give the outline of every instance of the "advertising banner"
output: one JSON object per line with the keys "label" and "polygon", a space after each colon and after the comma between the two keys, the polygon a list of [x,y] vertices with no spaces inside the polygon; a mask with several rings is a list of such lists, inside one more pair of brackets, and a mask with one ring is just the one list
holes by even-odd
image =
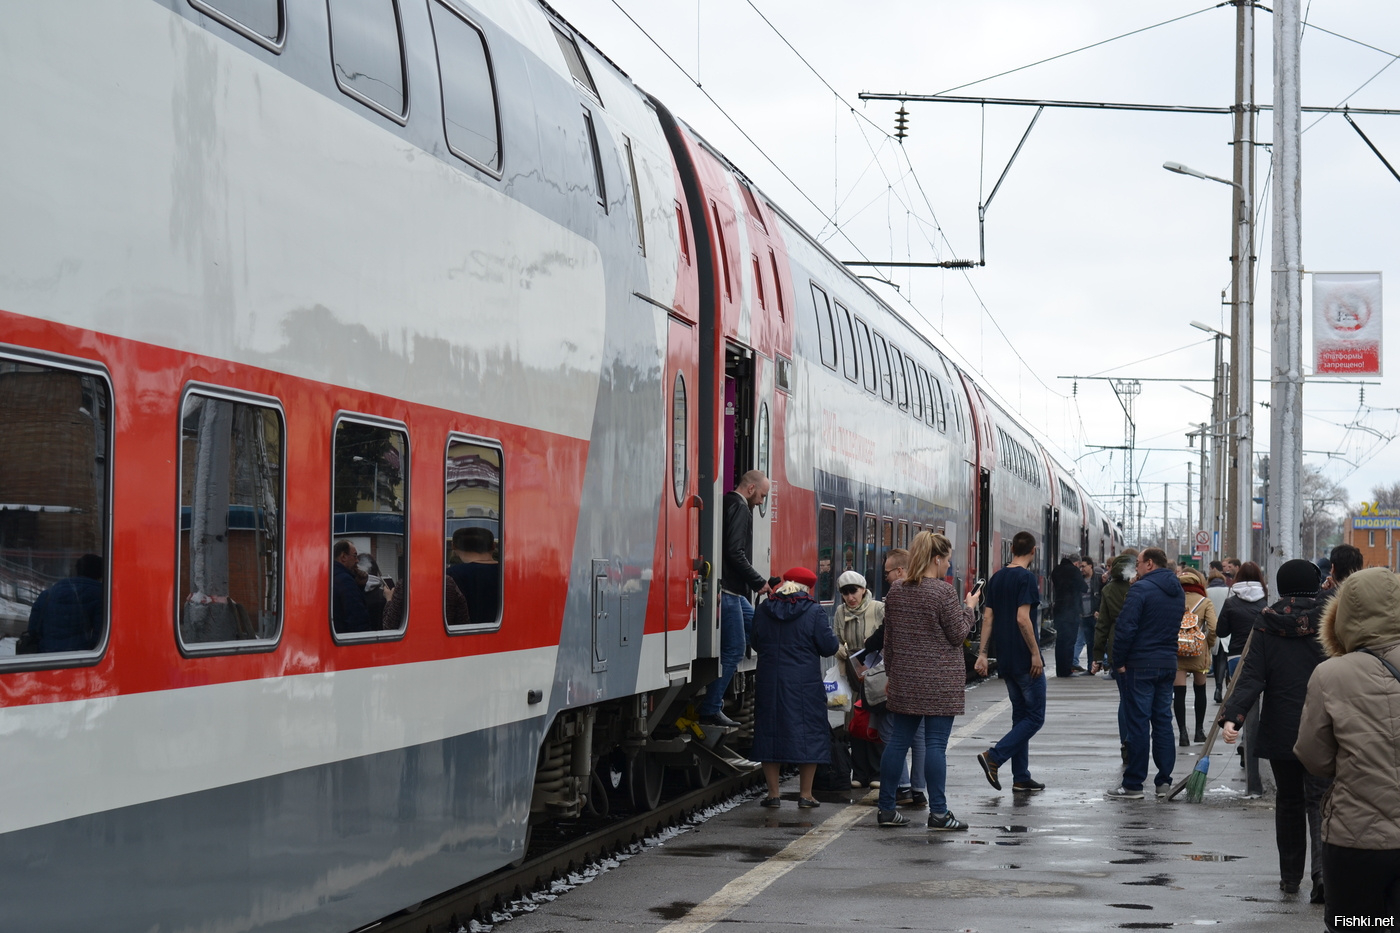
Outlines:
{"label": "advertising banner", "polygon": [[1380,273],[1315,273],[1313,277],[1313,314],[1314,372],[1318,375],[1381,375],[1382,286]]}

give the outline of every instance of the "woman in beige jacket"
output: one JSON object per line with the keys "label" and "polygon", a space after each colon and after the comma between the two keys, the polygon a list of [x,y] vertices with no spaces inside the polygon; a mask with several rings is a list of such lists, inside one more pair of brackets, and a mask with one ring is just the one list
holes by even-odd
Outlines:
{"label": "woman in beige jacket", "polygon": [[1327,930],[1335,929],[1341,917],[1393,918],[1371,921],[1367,926],[1393,926],[1400,894],[1400,578],[1386,568],[1373,568],[1350,575],[1328,605],[1318,633],[1330,657],[1311,674],[1294,752],[1312,774],[1335,779],[1322,807],[1323,871]]}

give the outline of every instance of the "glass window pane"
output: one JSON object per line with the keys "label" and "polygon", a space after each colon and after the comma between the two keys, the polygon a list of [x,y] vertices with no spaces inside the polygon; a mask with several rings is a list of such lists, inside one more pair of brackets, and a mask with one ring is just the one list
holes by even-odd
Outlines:
{"label": "glass window pane", "polygon": [[282,515],[283,430],[280,412],[275,408],[193,393],[187,395],[182,409],[180,476],[181,499],[178,584],[179,636],[185,647],[247,641],[276,641],[281,630]]}
{"label": "glass window pane", "polygon": [[96,375],[0,356],[0,513],[0,656],[92,651],[102,644],[107,620],[105,575],[110,476],[108,457],[111,408],[106,380]]}
{"label": "glass window pane", "polygon": [[446,461],[445,486],[447,554],[445,588],[445,619],[450,630],[466,626],[493,628],[501,622],[503,579],[503,558],[501,549],[503,469],[501,448],[469,439],[453,437],[449,441]]}
{"label": "glass window pane", "polygon": [[396,0],[328,0],[333,61],[336,79],[341,88],[367,101],[377,104],[390,114],[401,117],[406,111],[405,75]]}
{"label": "glass window pane", "polygon": [[478,29],[465,21],[440,2],[430,6],[439,64],[445,129],[448,145],[456,154],[493,170],[500,168],[499,125],[492,71],[484,37]]}
{"label": "glass window pane", "polygon": [[[332,626],[337,635],[401,630],[406,620],[406,592],[397,585],[408,580],[406,506],[408,499],[408,440],[405,431],[369,422],[342,419],[335,428],[334,449],[332,579]],[[392,612],[387,604],[396,599]]]}
{"label": "glass window pane", "polygon": [[686,385],[682,374],[678,372],[674,380],[672,422],[672,466],[673,492],[676,505],[683,507],[688,483],[687,458],[688,424]]}
{"label": "glass window pane", "polygon": [[254,37],[261,37],[275,44],[281,40],[283,20],[281,0],[189,0],[193,7],[228,25],[245,32]]}
{"label": "glass window pane", "polygon": [[835,548],[836,517],[834,508],[824,506],[820,509],[817,533],[818,564],[817,571],[817,591],[815,595],[819,601],[829,601],[833,600],[834,586],[833,563]]}
{"label": "glass window pane", "polygon": [[553,26],[556,38],[571,74],[576,81],[591,93],[593,97],[600,100],[595,84],[587,67],[572,36],[560,30],[558,26]]}

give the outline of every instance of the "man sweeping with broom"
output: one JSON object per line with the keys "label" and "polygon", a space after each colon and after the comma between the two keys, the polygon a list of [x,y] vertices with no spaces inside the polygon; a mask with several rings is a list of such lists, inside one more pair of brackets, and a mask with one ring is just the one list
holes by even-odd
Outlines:
{"label": "man sweeping with broom", "polygon": [[1172,785],[1171,775],[1176,759],[1176,738],[1172,707],[1178,655],[1178,638],[1185,609],[1185,594],[1175,574],[1168,569],[1166,555],[1160,548],[1147,548],[1137,557],[1137,581],[1130,586],[1115,628],[1112,657],[1121,682],[1122,723],[1126,731],[1127,759],[1121,785],[1105,795],[1113,799],[1142,799],[1148,769],[1149,745],[1158,770],[1154,780],[1158,796],[1166,796]]}

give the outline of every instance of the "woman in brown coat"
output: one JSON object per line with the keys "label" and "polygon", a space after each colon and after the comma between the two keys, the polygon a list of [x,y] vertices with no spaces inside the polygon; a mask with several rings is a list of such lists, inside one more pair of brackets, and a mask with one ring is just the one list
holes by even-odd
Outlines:
{"label": "woman in brown coat", "polygon": [[911,543],[907,576],[887,593],[885,603],[884,660],[888,677],[887,708],[894,724],[882,758],[878,821],[881,826],[901,826],[910,821],[895,809],[900,770],[915,731],[923,724],[925,737],[925,770],[930,811],[928,828],[943,831],[968,829],[948,810],[945,795],[946,749],[953,718],[965,711],[965,664],[962,646],[972,626],[979,592],[972,592],[961,605],[953,587],[945,581],[952,550],[951,542],[942,534],[921,531]]}
{"label": "woman in brown coat", "polygon": [[1196,612],[1201,628],[1207,635],[1206,647],[1198,657],[1179,657],[1174,689],[1174,709],[1179,731],[1179,745],[1184,748],[1192,743],[1186,725],[1186,687],[1189,678],[1194,686],[1195,742],[1204,742],[1206,738],[1203,727],[1207,709],[1206,685],[1217,640],[1215,605],[1206,592],[1206,581],[1198,570],[1187,568],[1178,573],[1178,579],[1186,593],[1186,610]]}
{"label": "woman in brown coat", "polygon": [[1312,775],[1335,778],[1322,806],[1323,876],[1326,908],[1324,918],[1328,931],[1339,926],[1338,917],[1390,918],[1366,926],[1393,926],[1400,894],[1400,578],[1386,568],[1371,568],[1349,576],[1326,607],[1318,635],[1331,658],[1318,665],[1310,677],[1294,753]]}

